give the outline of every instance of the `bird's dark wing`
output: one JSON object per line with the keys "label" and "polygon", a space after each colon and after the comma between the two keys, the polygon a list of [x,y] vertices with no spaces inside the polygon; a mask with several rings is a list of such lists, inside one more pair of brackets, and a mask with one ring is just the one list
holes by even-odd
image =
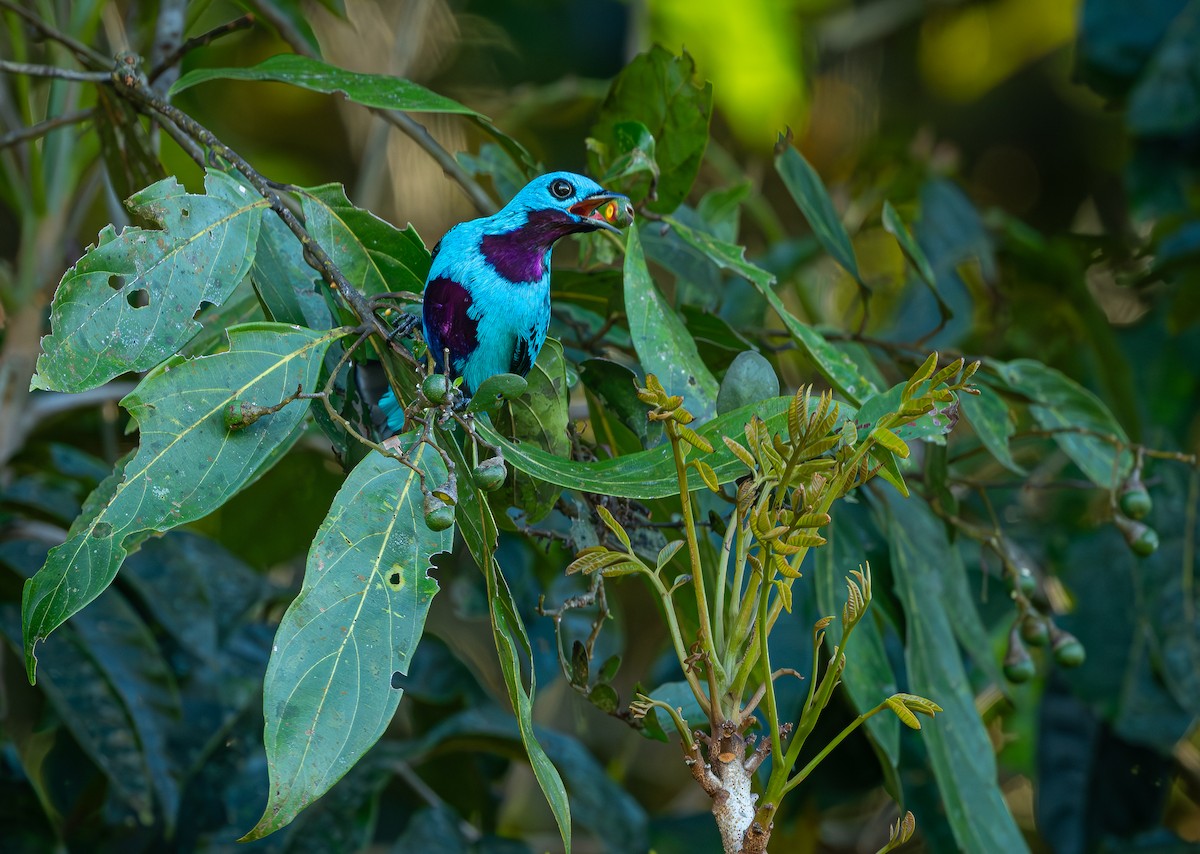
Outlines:
{"label": "bird's dark wing", "polygon": [[[448,277],[442,276],[430,280],[425,287],[423,305],[424,333],[438,370],[453,376],[461,367],[461,363],[473,353],[477,345],[477,321],[467,314],[473,302],[469,292],[458,282]],[[443,364],[444,356],[443,351],[449,348],[451,359],[449,369]]]}
{"label": "bird's dark wing", "polygon": [[530,340],[524,336],[518,335],[516,339],[516,343],[509,367],[509,372],[523,377],[527,375],[531,368],[534,360],[534,356]]}

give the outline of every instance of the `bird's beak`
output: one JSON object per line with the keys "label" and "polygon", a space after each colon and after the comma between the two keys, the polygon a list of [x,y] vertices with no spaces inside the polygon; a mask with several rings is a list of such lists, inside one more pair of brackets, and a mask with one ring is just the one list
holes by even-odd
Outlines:
{"label": "bird's beak", "polygon": [[631,224],[634,216],[633,207],[628,197],[617,193],[601,192],[585,198],[570,207],[570,212],[599,227],[619,234],[619,228]]}

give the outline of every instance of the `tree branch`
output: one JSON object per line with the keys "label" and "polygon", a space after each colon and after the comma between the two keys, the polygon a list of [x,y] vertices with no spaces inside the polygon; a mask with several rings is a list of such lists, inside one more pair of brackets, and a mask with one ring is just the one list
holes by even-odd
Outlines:
{"label": "tree branch", "polygon": [[[338,293],[360,320],[383,340],[387,340],[389,330],[384,321],[374,313],[366,296],[350,283],[326,251],[307,231],[277,193],[274,185],[253,167],[239,154],[226,145],[207,129],[183,112],[167,103],[150,91],[143,76],[134,72],[132,65],[128,71],[114,73],[113,78],[118,93],[146,112],[151,112],[166,118],[189,137],[235,167],[269,204],[272,209],[301,243],[306,259]],[[405,348],[394,348],[401,356],[416,364]]]}
{"label": "tree branch", "polygon": [[38,138],[58,128],[88,120],[94,113],[94,109],[86,109],[60,115],[26,127],[15,130],[0,137],[0,149],[11,147],[25,141]]}
{"label": "tree branch", "polygon": [[0,60],[0,71],[31,76],[62,79],[67,80],[103,84],[111,82],[111,73],[98,71],[85,72],[51,66],[22,63],[5,60]]}

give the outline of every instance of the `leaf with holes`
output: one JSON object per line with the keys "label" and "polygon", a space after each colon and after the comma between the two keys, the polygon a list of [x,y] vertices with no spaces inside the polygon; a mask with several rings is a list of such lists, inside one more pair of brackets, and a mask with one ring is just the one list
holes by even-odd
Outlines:
{"label": "leaf with holes", "polygon": [[300,386],[311,390],[316,382],[324,351],[339,333],[319,333],[287,325],[260,323],[231,328],[229,351],[188,361],[176,357],[152,372],[120,403],[131,413],[141,432],[140,448],[124,466],[123,477],[110,477],[93,492],[68,534],[68,541],[50,551],[44,566],[24,585],[22,611],[27,671],[32,683],[36,669],[35,645],[109,586],[126,555],[148,532],[165,531],[209,514],[276,462],[298,437],[310,404],[299,400],[234,432],[225,422],[226,408],[238,401],[266,405],[280,402]]}
{"label": "leaf with holes", "polygon": [[193,317],[204,303],[221,304],[250,270],[266,201],[245,184],[222,172],[208,171],[205,178],[206,195],[191,195],[173,178],[165,179],[132,196],[127,203],[133,214],[161,225],[160,231],[128,227],[118,234],[110,225],[103,230],[94,246],[65,274],[55,294],[51,310],[52,333],[44,338],[31,387],[74,393],[96,387],[121,374],[150,369],[173,354],[202,329]]}
{"label": "leaf with holes", "polygon": [[[244,839],[257,839],[283,827],[345,774],[384,733],[402,697],[403,681],[420,637],[437,582],[427,574],[432,556],[452,548],[453,528],[434,533],[424,522],[422,485],[416,472],[391,458],[372,452],[357,465],[338,493],[309,551],[303,587],[281,620],[264,683],[265,742],[270,780],[270,797],[264,815]],[[432,484],[444,482],[447,471],[437,450],[423,443],[409,457]]]}

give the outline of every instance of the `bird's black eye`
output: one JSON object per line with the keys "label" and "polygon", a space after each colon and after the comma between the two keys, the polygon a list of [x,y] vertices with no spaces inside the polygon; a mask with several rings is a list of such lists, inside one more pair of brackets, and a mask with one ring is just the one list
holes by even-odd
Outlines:
{"label": "bird's black eye", "polygon": [[551,194],[558,199],[565,200],[574,195],[575,190],[572,184],[566,180],[561,178],[553,181],[549,187]]}

